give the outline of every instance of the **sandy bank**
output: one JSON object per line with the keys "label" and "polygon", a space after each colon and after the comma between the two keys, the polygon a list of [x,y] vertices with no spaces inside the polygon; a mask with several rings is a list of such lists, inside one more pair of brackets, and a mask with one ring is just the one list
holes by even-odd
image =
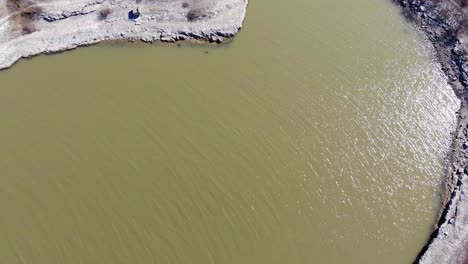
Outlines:
{"label": "sandy bank", "polygon": [[95,43],[106,40],[142,40],[147,42],[160,41],[173,42],[178,40],[199,39],[220,43],[236,34],[242,26],[246,11],[248,0],[72,0],[0,0],[0,69],[8,68],[21,58],[37,55],[43,53],[53,53]]}
{"label": "sandy bank", "polygon": [[402,7],[404,15],[418,27],[424,33],[435,48],[437,58],[448,78],[448,81],[461,101],[461,109],[457,112],[458,118],[458,123],[454,137],[447,170],[445,202],[439,220],[434,231],[431,235],[427,244],[421,251],[415,262],[422,263],[467,263],[468,249],[468,7],[465,0],[393,0]]}

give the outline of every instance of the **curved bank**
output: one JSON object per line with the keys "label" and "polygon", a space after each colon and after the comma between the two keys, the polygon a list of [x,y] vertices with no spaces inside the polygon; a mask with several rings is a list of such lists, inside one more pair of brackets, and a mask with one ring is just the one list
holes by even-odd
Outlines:
{"label": "curved bank", "polygon": [[457,113],[458,124],[455,132],[447,170],[445,199],[438,223],[427,244],[421,251],[415,262],[422,263],[466,263],[468,256],[467,252],[468,244],[468,108],[468,10],[461,1],[437,1],[433,0],[421,1],[393,0],[402,7],[404,16],[426,35],[428,40],[433,44],[437,58],[441,65],[442,69],[447,75],[448,81],[461,101],[461,106]]}

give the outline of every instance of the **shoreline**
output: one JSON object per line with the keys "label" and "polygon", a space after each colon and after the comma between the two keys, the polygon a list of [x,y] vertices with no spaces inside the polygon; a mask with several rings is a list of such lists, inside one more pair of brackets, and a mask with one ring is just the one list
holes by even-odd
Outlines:
{"label": "shoreline", "polygon": [[[10,69],[23,60],[28,60],[33,59],[40,56],[52,56],[57,55],[80,48],[95,47],[100,47],[104,48],[109,47],[120,47],[118,48],[135,47],[153,46],[160,45],[172,45],[172,47],[187,47],[210,48],[223,47],[223,46],[231,44],[235,37],[224,39],[222,43],[211,42],[206,39],[192,39],[178,40],[171,42],[166,41],[156,40],[152,42],[146,42],[140,39],[122,39],[104,40],[96,42],[96,43],[80,45],[74,48],[62,50],[56,52],[44,53],[40,53],[18,59],[13,64],[8,67],[4,68],[0,68],[0,72],[9,70]],[[209,53],[206,50],[205,53]]]}
{"label": "shoreline", "polygon": [[434,48],[436,57],[448,79],[449,83],[460,100],[460,109],[456,112],[457,118],[457,125],[453,134],[452,146],[447,156],[447,167],[445,181],[445,187],[442,207],[435,227],[426,244],[421,250],[414,262],[419,263],[468,263],[468,7],[463,6],[463,2],[455,0],[428,0],[424,1],[418,0],[392,0],[401,7],[403,16],[425,35],[427,40],[431,42]]}
{"label": "shoreline", "polygon": [[[11,8],[12,2],[19,2],[14,0],[0,0],[0,70],[8,69],[21,59],[44,54],[52,54],[74,49],[78,47],[93,45],[101,42],[122,41],[134,42],[139,40],[150,43],[156,42],[198,41],[221,44],[229,41],[239,32],[246,14],[248,0],[222,0],[218,1],[210,0],[199,1],[195,0],[174,0],[170,1],[154,0],[112,0],[77,0],[72,3],[65,1],[46,0],[39,3],[35,0],[23,1],[27,4],[17,4]],[[1,9],[9,11],[1,13]]]}

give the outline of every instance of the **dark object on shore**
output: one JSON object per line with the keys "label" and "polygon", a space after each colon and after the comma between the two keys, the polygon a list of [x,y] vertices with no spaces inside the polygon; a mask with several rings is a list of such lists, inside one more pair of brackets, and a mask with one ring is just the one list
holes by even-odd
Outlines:
{"label": "dark object on shore", "polygon": [[138,7],[136,10],[133,10],[129,11],[128,15],[128,19],[132,20],[134,19],[138,19],[136,18],[140,17],[141,14]]}

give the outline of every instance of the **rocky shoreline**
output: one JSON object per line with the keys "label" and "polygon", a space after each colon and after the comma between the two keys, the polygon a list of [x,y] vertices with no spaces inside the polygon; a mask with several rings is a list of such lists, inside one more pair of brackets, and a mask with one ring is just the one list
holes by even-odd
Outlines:
{"label": "rocky shoreline", "polygon": [[452,144],[452,148],[448,156],[448,163],[444,203],[439,220],[425,247],[421,251],[414,263],[468,263],[468,257],[468,4],[466,0],[392,0],[401,6],[403,15],[425,34],[428,40],[433,44],[436,56],[451,85],[461,102],[460,108],[457,112],[458,122]]}
{"label": "rocky shoreline", "polygon": [[20,59],[46,53],[55,53],[97,43],[103,41],[120,40],[152,42],[156,41],[171,42],[182,40],[200,40],[217,43],[221,43],[235,36],[241,28],[246,12],[248,0],[76,0],[72,1],[62,0],[0,0],[0,70],[9,68]]}

